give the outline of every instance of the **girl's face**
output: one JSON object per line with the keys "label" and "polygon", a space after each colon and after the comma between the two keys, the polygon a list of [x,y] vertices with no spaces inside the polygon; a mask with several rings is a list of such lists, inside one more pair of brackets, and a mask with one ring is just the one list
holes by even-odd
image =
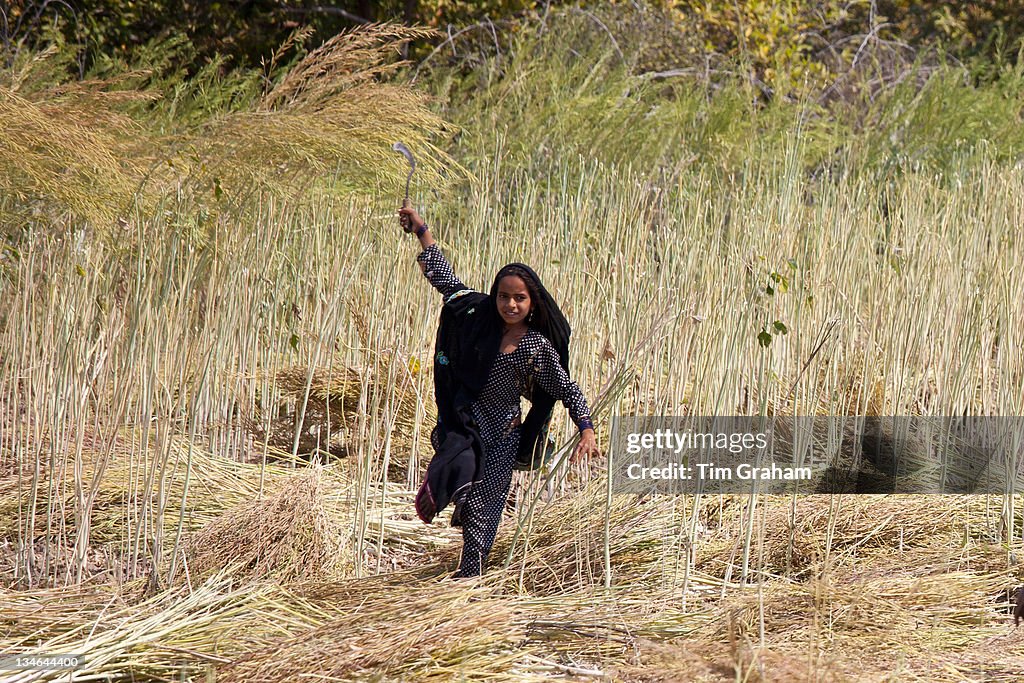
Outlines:
{"label": "girl's face", "polygon": [[530,311],[532,302],[526,285],[522,278],[514,275],[509,275],[504,277],[499,281],[497,295],[497,306],[499,314],[505,323],[510,326],[525,322]]}

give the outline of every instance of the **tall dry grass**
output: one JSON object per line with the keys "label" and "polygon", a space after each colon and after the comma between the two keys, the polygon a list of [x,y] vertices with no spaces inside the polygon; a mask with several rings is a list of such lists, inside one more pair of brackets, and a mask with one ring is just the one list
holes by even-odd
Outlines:
{"label": "tall dry grass", "polygon": [[9,236],[19,236],[28,224],[45,231],[61,225],[68,215],[104,237],[128,220],[135,206],[147,215],[170,210],[170,225],[202,231],[222,212],[247,214],[264,192],[297,202],[317,194],[373,193],[383,187],[398,188],[405,175],[404,159],[386,152],[397,138],[418,148],[421,176],[439,186],[462,169],[439,146],[453,129],[428,107],[428,96],[388,77],[401,68],[400,49],[410,41],[432,36],[427,29],[384,24],[361,27],[334,37],[315,49],[306,49],[309,31],[297,31],[260,70],[232,69],[218,59],[187,76],[182,66],[191,48],[183,37],[172,37],[138,48],[130,65],[101,58],[86,79],[72,77],[73,49],[58,43],[36,54],[19,53],[13,67],[0,71],[0,228]]}
{"label": "tall dry grass", "polygon": [[[607,411],[662,413],[779,413],[1017,414],[1022,360],[1006,335],[1021,324],[1017,239],[1021,171],[991,163],[944,184],[909,173],[890,197],[890,216],[880,219],[875,188],[863,176],[808,180],[795,168],[753,169],[741,183],[724,187],[699,174],[683,179],[673,193],[657,195],[641,175],[594,165],[583,175],[538,180],[495,170],[462,209],[455,203],[421,205],[464,281],[483,288],[501,263],[521,259],[531,262],[558,296],[575,329],[572,371],[591,396],[625,372],[634,378]],[[438,301],[413,263],[416,248],[395,228],[393,206],[354,200],[297,208],[267,199],[250,225],[219,218],[202,240],[167,226],[164,214],[134,216],[123,237],[136,247],[40,238],[21,253],[1,311],[6,378],[2,392],[6,472],[20,473],[19,541],[27,550],[40,524],[82,563],[105,476],[127,469],[122,546],[134,560],[167,558],[167,544],[180,542],[184,504],[175,502],[176,526],[167,519],[171,499],[188,500],[203,476],[186,465],[199,451],[259,465],[279,451],[297,455],[299,442],[349,453],[355,482],[354,565],[374,544],[368,510],[398,462],[407,488],[416,486],[432,402],[427,371]],[[487,187],[516,187],[517,209],[511,212]],[[789,329],[763,348],[757,335],[776,319]],[[321,394],[316,424],[304,419],[317,392]],[[274,444],[269,438],[282,419],[293,426]],[[330,377],[342,379],[330,417]],[[558,435],[568,439],[571,427],[559,416]],[[558,476],[548,486],[569,485]]]}

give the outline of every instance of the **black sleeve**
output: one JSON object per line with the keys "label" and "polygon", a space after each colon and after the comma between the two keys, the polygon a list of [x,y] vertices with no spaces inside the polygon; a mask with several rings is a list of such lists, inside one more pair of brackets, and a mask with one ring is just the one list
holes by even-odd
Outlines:
{"label": "black sleeve", "polygon": [[538,384],[550,395],[557,400],[561,400],[568,410],[571,418],[580,430],[593,427],[587,402],[576,382],[571,380],[559,361],[558,355],[554,348],[546,340],[531,359],[530,367]]}
{"label": "black sleeve", "polygon": [[417,260],[430,284],[446,298],[460,291],[469,289],[454,273],[451,266],[439,248],[436,243],[425,249],[417,256]]}

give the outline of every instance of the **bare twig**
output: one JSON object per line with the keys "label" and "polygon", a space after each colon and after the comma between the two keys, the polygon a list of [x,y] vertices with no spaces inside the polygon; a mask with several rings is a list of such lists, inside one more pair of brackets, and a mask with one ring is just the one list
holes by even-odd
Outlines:
{"label": "bare twig", "polygon": [[[419,75],[421,68],[425,65],[439,52],[445,47],[451,45],[453,52],[453,56],[458,56],[455,47],[455,40],[464,34],[476,30],[482,30],[491,32],[497,46],[497,38],[494,32],[494,24],[489,18],[487,24],[480,22],[475,24],[469,25],[452,34],[451,30],[452,26],[449,24],[447,30],[448,37],[437,46],[417,65],[410,82],[415,83]],[[509,23],[506,21],[498,21],[498,25]]]}
{"label": "bare twig", "polygon": [[595,15],[589,11],[574,7],[570,7],[570,12],[585,15],[598,25],[608,36],[620,60],[625,61],[624,55],[617,41],[612,33],[604,23]]}

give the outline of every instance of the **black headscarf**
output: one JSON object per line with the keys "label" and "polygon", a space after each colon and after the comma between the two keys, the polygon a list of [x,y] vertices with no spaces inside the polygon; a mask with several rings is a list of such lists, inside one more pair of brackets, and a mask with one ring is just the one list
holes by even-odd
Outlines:
{"label": "black headscarf", "polygon": [[[530,267],[520,263],[511,263],[498,270],[489,294],[466,290],[449,297],[441,311],[435,347],[434,368],[435,398],[438,409],[438,423],[431,438],[437,452],[428,467],[427,476],[415,502],[421,518],[428,522],[454,498],[457,507],[471,483],[483,477],[483,446],[468,408],[482,391],[498,353],[505,327],[497,308],[497,289],[502,278],[512,275],[522,278],[530,291],[532,317],[528,325],[547,338],[558,354],[561,365],[568,373],[568,354],[571,329],[556,302]],[[531,397],[531,407],[521,428],[516,468],[532,469],[543,463],[548,427],[556,400],[541,387],[534,386]]]}
{"label": "black headscarf", "polygon": [[[510,275],[518,276],[525,281],[531,296],[531,318],[528,325],[547,338],[558,354],[560,363],[567,374],[571,328],[554,299],[544,287],[538,276],[530,267],[520,263],[513,263],[505,266],[497,273],[490,291],[490,303],[497,315],[497,291],[500,280]],[[516,466],[523,469],[532,469],[544,462],[544,452],[546,445],[548,428],[556,400],[539,386],[534,386],[531,398],[531,408],[522,426]]]}

